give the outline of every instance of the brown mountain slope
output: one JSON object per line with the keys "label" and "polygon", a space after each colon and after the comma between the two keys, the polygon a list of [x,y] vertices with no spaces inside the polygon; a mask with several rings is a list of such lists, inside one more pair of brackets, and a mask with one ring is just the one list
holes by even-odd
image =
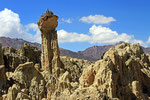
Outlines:
{"label": "brown mountain slope", "polygon": [[114,47],[114,45],[105,45],[103,46],[96,46],[90,47],[84,50],[85,51],[80,51],[77,53],[82,54],[85,56],[87,56],[96,60],[102,59],[101,58],[103,55],[109,48]]}
{"label": "brown mountain slope", "polygon": [[[84,51],[74,52],[66,49],[60,48],[60,52],[61,56],[68,56],[74,58],[78,58],[87,60],[92,61],[96,61],[100,59],[101,59],[101,58],[106,51],[112,47],[113,47],[117,44],[114,45],[110,45],[98,46],[93,46],[86,49]],[[22,39],[13,38],[5,37],[0,37],[0,44],[1,42],[2,46],[6,46],[15,48],[17,49],[23,46],[24,44],[25,43],[26,43],[33,46],[38,47],[36,48],[41,49],[41,45],[38,43],[33,43],[26,41]],[[150,48],[144,48],[143,46],[143,49],[145,53],[149,53],[150,55]],[[119,44],[123,43],[121,42],[119,43],[118,44]]]}
{"label": "brown mountain slope", "polygon": [[66,56],[74,58],[84,59],[90,61],[95,61],[98,60],[93,57],[88,55],[86,55],[80,52],[75,52],[61,48],[60,47],[60,52],[61,56]]}
{"label": "brown mountain slope", "polygon": [[4,37],[0,37],[0,42],[4,48],[4,46],[10,47],[14,47],[13,48],[17,49],[21,48],[24,44],[25,43],[26,43],[33,46],[37,47],[39,50],[41,47],[42,46],[38,43],[33,43],[26,41],[22,39],[14,38]]}

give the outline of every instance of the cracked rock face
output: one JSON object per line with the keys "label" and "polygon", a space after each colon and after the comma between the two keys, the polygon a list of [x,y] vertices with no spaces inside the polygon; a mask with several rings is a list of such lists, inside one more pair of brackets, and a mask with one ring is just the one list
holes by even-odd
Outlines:
{"label": "cracked rock face", "polygon": [[4,59],[4,62],[3,60],[5,67],[10,68],[8,69],[14,71],[19,64],[22,64],[28,61],[30,62],[31,60],[34,64],[39,63],[40,65],[40,61],[41,51],[40,51],[35,47],[29,45],[25,43],[24,46],[20,47],[22,48],[17,49],[17,50],[11,47],[4,47],[2,48],[4,56],[2,60]]}
{"label": "cracked rock face", "polygon": [[51,12],[52,11],[47,10],[46,13],[41,16],[38,22],[38,25],[41,32],[42,44],[42,51],[41,58],[42,68],[45,70],[50,71],[50,73],[54,74],[58,77],[62,70],[61,68],[63,68],[63,65],[60,59],[60,53],[58,45],[57,34],[56,28],[58,23],[58,21],[57,23],[58,17]]}
{"label": "cracked rock face", "polygon": [[[95,64],[88,67],[84,70],[81,77],[80,78],[80,85],[84,87],[91,87],[95,87],[102,92],[107,94],[108,97],[113,98],[117,98],[121,100],[146,100],[149,98],[150,94],[150,85],[149,87],[150,81],[150,67],[149,69],[150,63],[148,57],[143,51],[140,45],[138,44],[132,44],[125,43],[118,45],[114,48],[109,49],[105,54],[102,60],[97,61]],[[91,73],[93,72],[95,76],[94,79],[94,80],[89,77],[91,77],[90,73]],[[91,84],[89,84],[87,83],[91,82]],[[87,84],[89,85],[87,86],[86,84]]]}

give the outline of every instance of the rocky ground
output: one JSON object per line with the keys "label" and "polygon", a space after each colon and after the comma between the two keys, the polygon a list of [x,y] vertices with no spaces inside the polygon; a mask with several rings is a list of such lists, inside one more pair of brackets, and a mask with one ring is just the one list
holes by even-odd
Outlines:
{"label": "rocky ground", "polygon": [[40,52],[34,47],[30,46],[26,44],[21,48],[17,50],[13,48],[9,47],[0,48],[0,81],[1,79],[0,86],[0,92],[1,100],[20,100],[24,99],[31,100],[74,100],[105,100],[109,99],[132,100],[148,100],[150,95],[150,85],[149,87],[150,81],[150,56],[144,53],[140,45],[134,44],[123,43],[113,48],[110,49],[104,54],[103,59],[91,64],[89,61],[85,60],[67,57],[61,57],[61,61],[63,62],[65,71],[59,78],[54,76],[47,71],[42,69],[40,63]]}
{"label": "rocky ground", "polygon": [[2,47],[0,44],[0,100],[150,100],[150,56],[147,54],[145,54],[142,48],[139,44],[134,44],[124,43],[116,45],[114,48],[110,48],[103,56],[102,59],[94,63],[88,62],[90,61],[75,58],[65,57],[66,56],[60,57],[60,53],[58,45],[57,36],[57,31],[55,30],[57,26],[57,21],[58,17],[48,10],[44,15],[41,16],[38,22],[39,27],[41,31],[42,39],[42,51],[40,51],[35,47],[33,47],[25,43],[24,46],[17,50],[11,47]]}
{"label": "rocky ground", "polygon": [[21,48],[17,50],[13,48],[9,47],[0,48],[0,79],[1,80],[0,85],[0,94],[1,100],[20,100],[24,99],[29,100],[71,100],[105,100],[109,99],[120,100],[148,100],[150,95],[150,56],[144,53],[140,45],[134,44],[123,43],[113,48],[110,49],[104,54],[103,59],[91,64],[89,61],[85,60],[67,57],[64,56],[60,58],[64,65],[64,73],[59,77],[57,77],[47,71],[43,70],[40,63],[40,52],[34,47],[30,46],[26,44]]}
{"label": "rocky ground", "polygon": [[41,68],[40,59],[40,52],[34,47],[30,46],[26,44],[21,48],[17,50],[13,48],[9,47],[0,48],[0,81],[1,79],[0,86],[0,92],[1,100],[20,100],[24,99],[29,100],[71,100],[105,100],[109,99],[120,100],[148,100],[150,95],[150,56],[144,53],[140,45],[134,44],[123,43],[108,50],[103,57],[103,59],[98,61],[94,63],[90,63],[89,61],[85,60],[67,57],[61,57],[61,61],[63,62],[65,71],[59,78],[46,71]]}

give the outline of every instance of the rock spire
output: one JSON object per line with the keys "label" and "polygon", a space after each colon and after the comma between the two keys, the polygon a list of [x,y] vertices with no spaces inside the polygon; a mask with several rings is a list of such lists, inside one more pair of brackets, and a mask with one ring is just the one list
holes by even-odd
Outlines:
{"label": "rock spire", "polygon": [[47,9],[48,10],[44,13],[46,14],[41,15],[41,16],[38,22],[38,26],[41,32],[41,37],[42,41],[41,46],[42,44],[42,51],[41,58],[42,68],[45,70],[51,71],[49,72],[52,73],[56,72],[56,76],[57,75],[60,73],[60,69],[63,68],[63,65],[60,59],[60,53],[58,43],[57,36],[57,32],[56,28],[58,24],[58,16],[54,15],[53,12],[52,12]]}

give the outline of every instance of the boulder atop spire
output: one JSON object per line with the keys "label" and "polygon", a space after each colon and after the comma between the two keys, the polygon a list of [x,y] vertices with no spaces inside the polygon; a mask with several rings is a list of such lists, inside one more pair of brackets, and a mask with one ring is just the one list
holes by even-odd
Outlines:
{"label": "boulder atop spire", "polygon": [[57,19],[58,21],[58,16],[54,15],[52,11],[48,11],[50,10],[48,8],[46,12],[44,13],[46,14],[42,14],[37,24],[38,24],[40,30],[43,32],[45,31],[46,32],[51,31],[56,29],[54,28],[56,28],[58,24]]}

